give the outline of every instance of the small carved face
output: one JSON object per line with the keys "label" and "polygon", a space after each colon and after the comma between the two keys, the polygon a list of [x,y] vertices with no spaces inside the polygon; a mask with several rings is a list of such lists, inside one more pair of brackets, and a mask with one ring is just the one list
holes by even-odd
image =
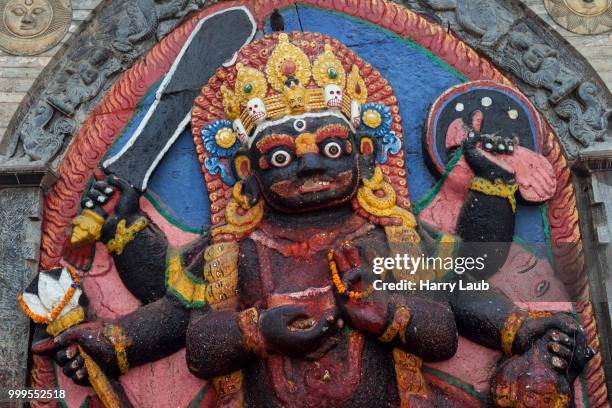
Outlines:
{"label": "small carved face", "polygon": [[90,85],[98,78],[99,72],[97,68],[91,64],[87,62],[82,62],[79,66],[79,73],[83,81],[86,85]]}
{"label": "small carved face", "polygon": [[334,116],[316,118],[304,116],[291,118],[263,130],[256,138],[249,152],[253,173],[263,197],[271,207],[286,213],[301,212],[336,206],[351,199],[357,191],[359,175],[354,135],[346,121]]}
{"label": "small carved face", "polygon": [[35,36],[41,33],[50,26],[53,16],[53,10],[51,4],[46,0],[12,0],[6,5],[3,16],[6,27],[14,34],[19,37],[23,37],[27,38]]}
{"label": "small carved face", "polygon": [[333,84],[325,85],[324,91],[324,95],[326,106],[331,109],[336,109],[341,107],[342,101],[342,92],[341,88],[337,85]]}
{"label": "small carved face", "polygon": [[263,100],[259,98],[254,98],[249,100],[247,104],[248,113],[254,123],[258,124],[262,122],[266,118],[267,114],[265,106]]}
{"label": "small carved face", "polygon": [[557,56],[555,50],[545,45],[536,45],[530,47],[523,55],[523,60],[525,64],[528,68],[534,72],[538,71],[546,58]]}
{"label": "small carved face", "polygon": [[540,373],[537,369],[536,372],[530,372],[523,375],[519,376],[517,383],[517,399],[525,408],[546,408],[550,407],[557,408],[567,408],[569,405],[567,396],[559,393],[557,384],[557,380],[553,375]]}
{"label": "small carved face", "polygon": [[292,112],[303,112],[305,105],[305,92],[304,88],[295,86],[297,87],[290,88],[285,91],[285,99],[287,104]]}

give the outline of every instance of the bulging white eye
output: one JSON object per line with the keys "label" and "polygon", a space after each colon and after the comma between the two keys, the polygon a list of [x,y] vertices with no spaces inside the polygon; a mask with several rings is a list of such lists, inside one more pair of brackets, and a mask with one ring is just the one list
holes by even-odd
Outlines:
{"label": "bulging white eye", "polygon": [[291,161],[291,157],[290,153],[284,150],[278,150],[272,154],[271,161],[272,165],[279,168],[286,167]]}
{"label": "bulging white eye", "polygon": [[325,155],[330,158],[339,158],[342,153],[342,149],[340,145],[336,142],[330,142],[325,145],[325,146],[323,150]]}

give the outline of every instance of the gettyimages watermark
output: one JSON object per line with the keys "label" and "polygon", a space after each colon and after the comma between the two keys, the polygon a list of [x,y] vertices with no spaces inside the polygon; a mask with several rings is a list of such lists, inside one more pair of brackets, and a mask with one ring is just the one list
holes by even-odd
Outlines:
{"label": "gettyimages watermark", "polygon": [[372,273],[381,277],[372,282],[373,289],[379,291],[389,290],[428,291],[442,291],[455,292],[456,290],[463,291],[488,290],[491,285],[484,280],[472,281],[460,279],[449,281],[438,281],[434,279],[401,279],[394,281],[384,281],[383,276],[389,271],[418,278],[421,272],[440,271],[452,272],[458,275],[462,275],[466,272],[481,271],[485,270],[487,254],[477,257],[427,256],[423,253],[419,256],[413,256],[405,254],[396,254],[392,257],[374,257],[372,267]]}
{"label": "gettyimages watermark", "polygon": [[[436,295],[443,294],[455,294],[463,292],[496,291],[502,293],[514,302],[572,302],[572,286],[566,282],[580,281],[587,272],[575,262],[576,244],[570,243],[553,246],[546,242],[526,243],[517,238],[513,243],[494,242],[490,243],[421,243],[420,251],[415,253],[414,248],[408,245],[391,248],[391,252],[363,249],[362,264],[359,268],[360,288],[370,287],[377,296],[393,295],[403,292],[413,292]],[[605,299],[597,299],[597,294],[591,294],[591,302],[607,301]],[[589,276],[592,281],[595,277]]]}

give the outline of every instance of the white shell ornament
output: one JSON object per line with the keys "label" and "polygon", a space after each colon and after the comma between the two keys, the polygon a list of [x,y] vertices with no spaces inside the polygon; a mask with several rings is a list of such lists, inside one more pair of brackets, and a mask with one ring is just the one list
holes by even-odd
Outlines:
{"label": "white shell ornament", "polygon": [[232,125],[233,129],[241,143],[243,144],[247,144],[247,142],[248,138],[247,133],[241,120],[238,118],[233,121]]}
{"label": "white shell ornament", "polygon": [[353,100],[352,102],[351,100],[351,121],[354,127],[357,128],[360,126],[361,120],[361,105],[357,100]]}

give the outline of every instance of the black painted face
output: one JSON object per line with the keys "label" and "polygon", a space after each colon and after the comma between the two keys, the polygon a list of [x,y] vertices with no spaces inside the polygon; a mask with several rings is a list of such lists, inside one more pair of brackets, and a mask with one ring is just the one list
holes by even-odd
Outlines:
{"label": "black painted face", "polygon": [[261,132],[251,146],[249,153],[254,175],[264,199],[272,207],[285,213],[302,212],[335,206],[350,200],[356,192],[359,180],[358,162],[355,146],[355,136],[346,121],[334,116],[292,118],[267,128]]}

